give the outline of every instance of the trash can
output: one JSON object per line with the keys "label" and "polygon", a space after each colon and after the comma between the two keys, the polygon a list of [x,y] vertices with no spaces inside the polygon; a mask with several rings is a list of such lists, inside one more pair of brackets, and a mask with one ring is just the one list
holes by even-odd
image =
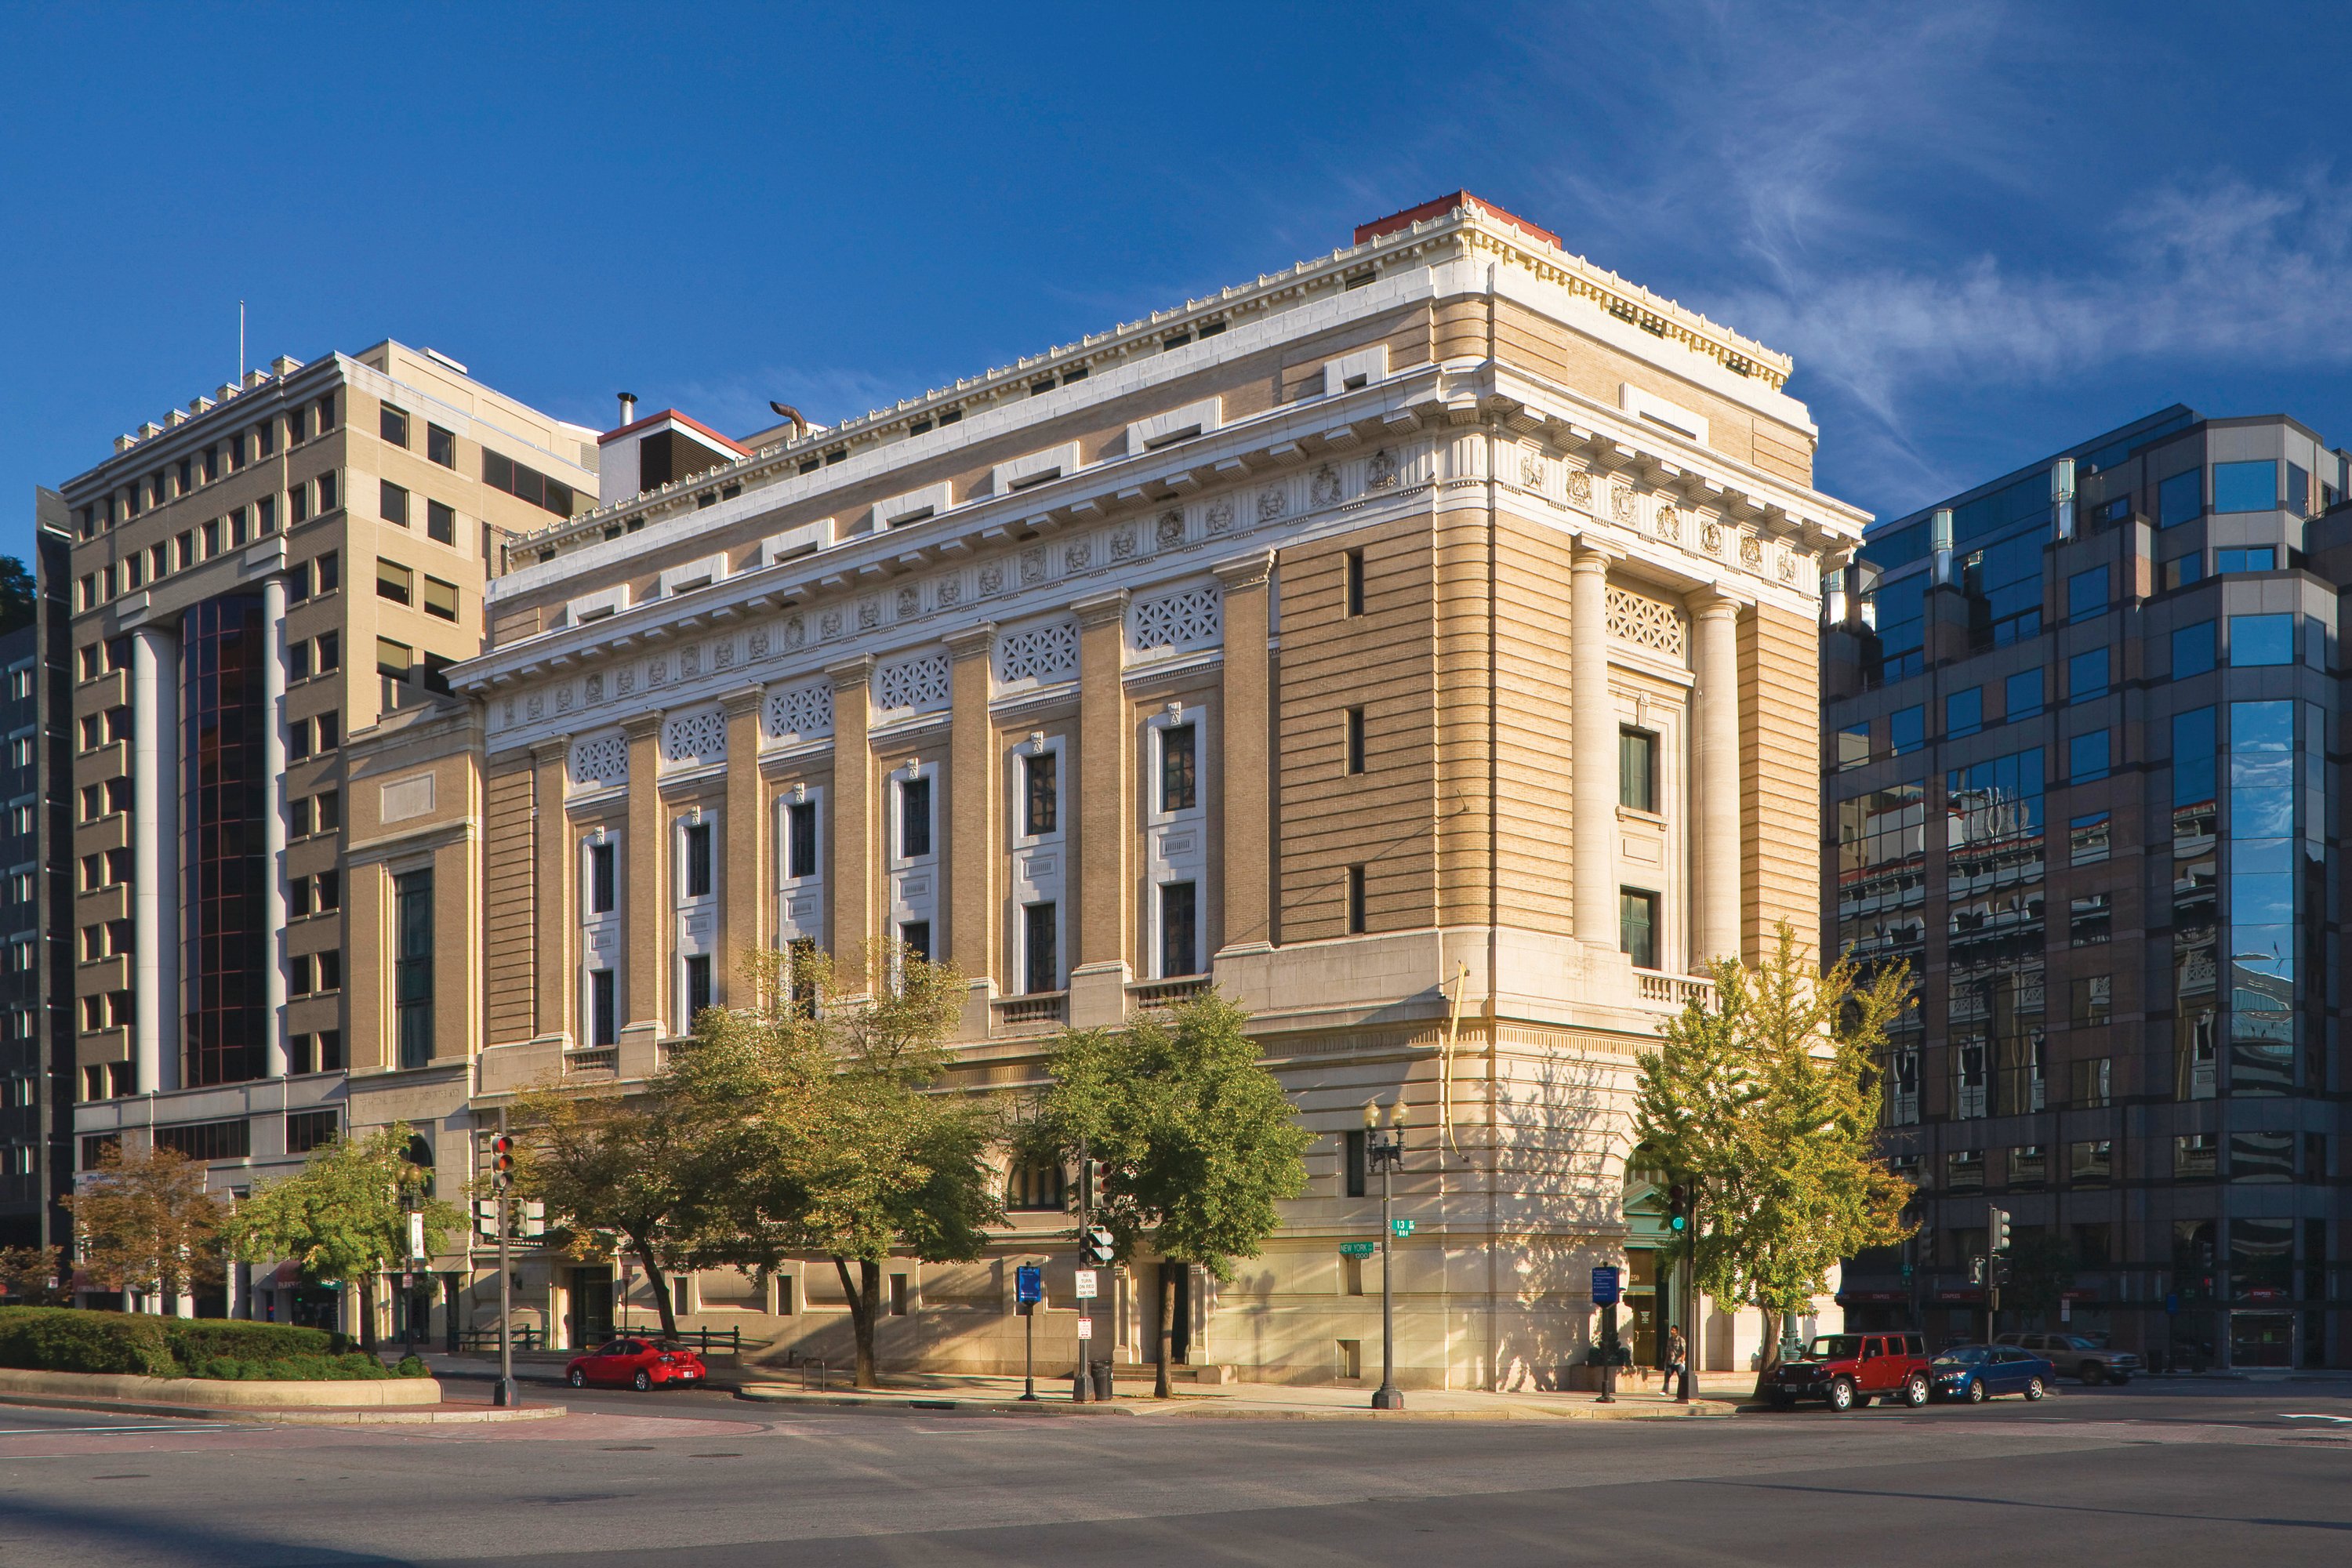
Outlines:
{"label": "trash can", "polygon": [[1108,1360],[1093,1363],[1092,1369],[1095,1398],[1099,1401],[1108,1401],[1114,1398],[1113,1373],[1112,1363]]}

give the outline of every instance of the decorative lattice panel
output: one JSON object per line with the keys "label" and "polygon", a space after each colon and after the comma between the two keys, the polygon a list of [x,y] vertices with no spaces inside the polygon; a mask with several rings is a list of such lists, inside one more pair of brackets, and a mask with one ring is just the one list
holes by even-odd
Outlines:
{"label": "decorative lattice panel", "polygon": [[725,716],[717,708],[670,716],[662,728],[662,749],[665,759],[671,763],[723,763],[728,752]]}
{"label": "decorative lattice panel", "polygon": [[575,786],[588,787],[628,783],[628,751],[625,738],[616,732],[580,740],[573,746],[571,757],[571,777]]}
{"label": "decorative lattice panel", "polygon": [[1218,645],[1222,639],[1222,611],[1220,593],[1216,586],[1205,586],[1136,602],[1129,613],[1130,645],[1139,652],[1179,652]]}
{"label": "decorative lattice panel", "polygon": [[1606,626],[1610,636],[1637,646],[1679,658],[1685,649],[1682,616],[1671,605],[1612,585],[1606,595]]}
{"label": "decorative lattice panel", "polygon": [[996,646],[997,680],[1002,684],[1052,681],[1074,677],[1077,669],[1078,640],[1075,621],[1064,620],[1009,631],[1001,635]]}
{"label": "decorative lattice panel", "polygon": [[819,680],[768,693],[762,718],[767,737],[775,741],[812,740],[832,734],[834,728],[833,689],[830,681]]}
{"label": "decorative lattice panel", "polygon": [[949,658],[943,651],[878,665],[874,675],[875,704],[883,711],[928,710],[947,707],[950,698]]}

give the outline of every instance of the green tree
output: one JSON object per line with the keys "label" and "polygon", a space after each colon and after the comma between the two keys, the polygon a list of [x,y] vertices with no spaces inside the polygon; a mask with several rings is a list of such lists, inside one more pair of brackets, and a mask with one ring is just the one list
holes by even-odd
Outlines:
{"label": "green tree", "polygon": [[73,1215],[86,1269],[106,1288],[155,1293],[165,1314],[177,1316],[179,1297],[198,1286],[219,1282],[224,1275],[220,1246],[226,1207],[206,1190],[206,1167],[169,1148],[154,1147],[126,1158],[118,1142],[108,1146],[88,1184],[64,1200]]}
{"label": "green tree", "polygon": [[711,1216],[706,1197],[725,1173],[714,1164],[715,1153],[734,1116],[719,1096],[695,1095],[693,1073],[660,1072],[643,1092],[625,1098],[541,1088],[519,1097],[510,1115],[518,1135],[517,1195],[543,1201],[550,1221],[568,1232],[567,1250],[583,1259],[608,1258],[624,1248],[639,1261],[657,1301],[664,1335],[677,1334],[670,1277],[709,1258],[714,1247],[705,1229]]}
{"label": "green tree", "polygon": [[376,1277],[405,1258],[410,1245],[408,1212],[423,1214],[426,1254],[439,1254],[448,1233],[467,1225],[463,1212],[429,1195],[431,1173],[407,1157],[413,1133],[406,1123],[394,1124],[332,1140],[317,1149],[300,1171],[257,1187],[220,1227],[233,1256],[247,1262],[291,1259],[308,1284],[356,1282],[362,1289],[362,1340],[372,1347],[374,1340],[374,1289]]}
{"label": "green tree", "polygon": [[1753,972],[1734,959],[1716,964],[1714,997],[1695,999],[1663,1026],[1661,1049],[1641,1054],[1634,1137],[1649,1157],[1696,1194],[1692,1251],[1696,1288],[1715,1299],[1760,1309],[1766,1331],[1762,1376],[1777,1363],[1781,1322],[1826,1289],[1831,1268],[1865,1247],[1892,1244],[1910,1233],[1901,1215],[1912,1190],[1874,1151],[1879,1107],[1876,1073],[1889,1026],[1908,1003],[1909,973],[1900,964],[1866,975],[1849,957],[1822,971],[1802,956],[1793,928],[1783,921],[1769,962]]}
{"label": "green tree", "polygon": [[58,1250],[45,1247],[16,1246],[0,1248],[0,1293],[8,1305],[68,1305],[70,1300],[70,1267],[62,1264]]}
{"label": "green tree", "polygon": [[[1074,1159],[1080,1146],[1106,1165],[1097,1219],[1112,1231],[1118,1258],[1129,1261],[1146,1242],[1164,1260],[1200,1267],[1221,1281],[1231,1279],[1234,1258],[1255,1257],[1280,1223],[1277,1205],[1304,1190],[1303,1151],[1313,1139],[1246,1031],[1248,1013],[1212,990],[1166,1013],[1148,1013],[1119,1030],[1070,1030],[1059,1040],[1047,1064],[1053,1080],[1030,1134],[1032,1148]],[[1156,1397],[1169,1397],[1168,1369],[1173,1348],[1174,1278],[1163,1272]]]}
{"label": "green tree", "polygon": [[698,1220],[714,1258],[766,1274],[790,1256],[815,1252],[832,1261],[850,1305],[857,1386],[875,1387],[883,1266],[894,1255],[936,1263],[977,1259],[1003,1212],[988,1155],[999,1138],[997,1108],[947,1081],[952,1034],[968,990],[959,972],[886,945],[854,970],[814,951],[777,953],[747,955],[753,1006],[705,1011],[673,1068],[683,1091],[726,1120],[711,1151],[712,1180]]}

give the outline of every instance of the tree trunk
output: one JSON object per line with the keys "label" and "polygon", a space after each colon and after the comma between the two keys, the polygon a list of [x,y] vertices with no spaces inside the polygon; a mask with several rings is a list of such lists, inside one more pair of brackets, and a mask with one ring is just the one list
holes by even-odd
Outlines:
{"label": "tree trunk", "polygon": [[656,1260],[655,1250],[650,1244],[641,1241],[635,1245],[635,1249],[655,1295],[665,1338],[675,1340],[678,1333],[669,1280]]}
{"label": "tree trunk", "polygon": [[361,1309],[360,1339],[362,1351],[373,1353],[377,1350],[374,1310],[374,1277],[371,1274],[362,1278],[360,1284]]}
{"label": "tree trunk", "polygon": [[1780,1314],[1777,1310],[1759,1304],[1763,1333],[1755,1397],[1761,1399],[1769,1394],[1773,1373],[1778,1364],[1780,1331]]}
{"label": "tree trunk", "polygon": [[1174,1271],[1164,1259],[1159,1266],[1160,1300],[1158,1363],[1155,1377],[1153,1397],[1163,1400],[1171,1397],[1170,1371],[1174,1336],[1173,1320],[1176,1298]]}
{"label": "tree trunk", "polygon": [[879,1313],[881,1268],[877,1259],[859,1258],[859,1279],[853,1285],[846,1258],[836,1255],[833,1259],[850,1307],[855,1342],[854,1387],[873,1389],[879,1386],[876,1368],[876,1324]]}

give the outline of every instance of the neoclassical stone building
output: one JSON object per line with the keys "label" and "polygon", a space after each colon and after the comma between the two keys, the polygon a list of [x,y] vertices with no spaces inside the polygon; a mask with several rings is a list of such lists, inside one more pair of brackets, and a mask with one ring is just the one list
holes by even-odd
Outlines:
{"label": "neoclassical stone building", "polygon": [[[1628,1188],[1626,1095],[1634,1059],[1715,952],[1756,952],[1779,920],[1818,929],[1817,584],[1858,540],[1863,515],[1811,488],[1814,426],[1783,390],[1788,359],[1566,252],[1555,237],[1464,194],[1362,227],[1348,248],[826,430],[793,422],[736,443],[671,410],[603,437],[603,505],[514,543],[488,594],[490,650],[450,672],[481,703],[484,1028],[474,1103],[483,1119],[526,1083],[625,1084],[652,1071],[698,1005],[730,1000],[738,953],[805,942],[848,952],[885,937],[953,961],[971,979],[959,1049],[971,1082],[1012,1091],[1034,1083],[1055,1030],[1118,1021],[1213,984],[1251,1009],[1267,1054],[1318,1134],[1283,1233],[1229,1285],[1182,1279],[1184,1354],[1258,1377],[1320,1382],[1379,1361],[1379,1266],[1338,1252],[1378,1226],[1357,1136],[1364,1102],[1404,1098],[1413,1131],[1398,1208],[1415,1226],[1397,1253],[1401,1375],[1424,1386],[1549,1381],[1590,1335],[1589,1268],[1632,1247],[1638,1312],[1654,1312],[1638,1183]],[[1058,1172],[1008,1172],[1015,1222],[982,1264],[897,1268],[885,1357],[940,1366],[1018,1367],[1010,1261],[1053,1257],[1044,1346],[1066,1363],[1073,1331]],[[716,1274],[680,1285],[688,1312],[783,1348],[846,1343],[834,1271],[821,1262],[762,1286]],[[545,1258],[526,1271],[523,1301],[571,1342],[602,1331],[616,1289],[610,1274]],[[1157,1266],[1143,1262],[1096,1314],[1123,1360],[1154,1353]],[[1701,1327],[1710,1365],[1746,1353],[1724,1316]]]}

